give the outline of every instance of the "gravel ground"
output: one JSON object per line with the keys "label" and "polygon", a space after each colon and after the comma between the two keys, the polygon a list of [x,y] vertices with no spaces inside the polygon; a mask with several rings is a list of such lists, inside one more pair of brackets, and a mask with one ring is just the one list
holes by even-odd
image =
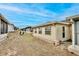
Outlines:
{"label": "gravel ground", "polygon": [[67,43],[62,44],[59,46],[55,46],[46,42],[39,39],[35,38],[30,34],[25,33],[24,35],[19,35],[19,32],[17,31],[13,33],[8,33],[8,38],[5,40],[0,42],[0,55],[3,56],[75,56],[75,54],[73,54],[67,51],[67,47],[72,43],[69,42],[65,42]]}

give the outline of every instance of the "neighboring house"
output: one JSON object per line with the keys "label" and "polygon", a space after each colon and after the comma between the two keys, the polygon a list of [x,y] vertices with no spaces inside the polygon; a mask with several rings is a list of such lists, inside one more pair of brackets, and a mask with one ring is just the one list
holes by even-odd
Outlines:
{"label": "neighboring house", "polygon": [[14,25],[14,30],[19,30],[19,28]]}
{"label": "neighboring house", "polygon": [[1,39],[6,36],[7,36],[8,30],[8,21],[3,17],[4,16],[0,14],[0,39]]}
{"label": "neighboring house", "polygon": [[7,33],[10,32],[14,31],[14,25],[9,23],[9,22],[1,13],[0,15],[0,39],[5,39],[3,38],[7,37]]}
{"label": "neighboring house", "polygon": [[57,45],[61,42],[59,41],[65,41],[71,39],[70,34],[70,25],[71,27],[70,23],[64,22],[51,22],[37,26],[33,28],[33,36],[37,37],[37,38],[41,39],[50,43],[55,43],[53,44]]}
{"label": "neighboring house", "polygon": [[14,28],[15,29],[13,24],[8,24],[8,32],[14,32]]}
{"label": "neighboring house", "polygon": [[27,33],[31,33],[32,32],[32,28],[33,27],[29,26],[25,28],[25,30]]}
{"label": "neighboring house", "polygon": [[33,32],[32,31],[32,27],[30,26],[20,29],[24,31],[26,32],[29,33]]}
{"label": "neighboring house", "polygon": [[72,23],[72,45],[68,47],[68,49],[69,51],[74,53],[78,55],[79,55],[79,15],[75,15],[75,16],[66,17],[68,18],[66,19]]}

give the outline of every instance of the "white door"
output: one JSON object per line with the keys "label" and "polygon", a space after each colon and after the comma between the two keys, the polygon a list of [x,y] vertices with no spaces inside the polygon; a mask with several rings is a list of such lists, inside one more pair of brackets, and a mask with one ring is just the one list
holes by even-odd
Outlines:
{"label": "white door", "polygon": [[75,27],[76,31],[75,29],[76,32],[76,36],[75,34],[76,38],[75,36],[76,42],[76,44],[79,45],[79,21],[77,21],[75,26],[76,28]]}

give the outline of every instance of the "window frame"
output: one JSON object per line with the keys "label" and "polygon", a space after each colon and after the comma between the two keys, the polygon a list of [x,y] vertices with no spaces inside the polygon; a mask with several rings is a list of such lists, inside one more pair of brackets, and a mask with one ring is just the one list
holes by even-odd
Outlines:
{"label": "window frame", "polygon": [[62,36],[64,39],[66,35],[65,34],[65,26],[63,26],[62,29]]}
{"label": "window frame", "polygon": [[39,34],[42,34],[42,28],[39,28]]}
{"label": "window frame", "polygon": [[46,26],[45,29],[45,35],[51,35],[51,26]]}
{"label": "window frame", "polygon": [[37,30],[36,27],[34,33],[37,33]]}

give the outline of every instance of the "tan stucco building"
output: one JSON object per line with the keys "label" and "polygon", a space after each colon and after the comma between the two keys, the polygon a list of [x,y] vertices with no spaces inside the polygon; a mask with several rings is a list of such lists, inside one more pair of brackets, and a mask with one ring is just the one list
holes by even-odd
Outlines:
{"label": "tan stucco building", "polygon": [[0,34],[3,34],[8,32],[8,22],[0,13]]}
{"label": "tan stucco building", "polygon": [[0,14],[0,39],[1,39],[6,36],[7,36],[8,28],[8,21],[3,17],[4,16]]}
{"label": "tan stucco building", "polygon": [[8,24],[8,32],[14,32],[15,28],[14,30],[14,25],[12,24]]}
{"label": "tan stucco building", "polygon": [[26,32],[27,33],[32,33],[32,28],[33,27],[29,26],[22,29],[22,30]]}
{"label": "tan stucco building", "polygon": [[61,42],[64,41],[71,39],[70,31],[71,29],[70,28],[71,24],[66,22],[51,22],[37,26],[33,28],[33,36],[48,42],[51,43],[55,43],[53,44],[58,45],[61,40]]}
{"label": "tan stucco building", "polygon": [[3,38],[7,37],[7,33],[13,31],[14,31],[14,26],[11,24],[9,22],[1,13],[0,15],[0,40],[5,39]]}
{"label": "tan stucco building", "polygon": [[71,44],[68,48],[69,51],[74,53],[78,55],[79,55],[79,15],[75,15],[73,16],[67,17],[67,20],[72,23],[72,46]]}

